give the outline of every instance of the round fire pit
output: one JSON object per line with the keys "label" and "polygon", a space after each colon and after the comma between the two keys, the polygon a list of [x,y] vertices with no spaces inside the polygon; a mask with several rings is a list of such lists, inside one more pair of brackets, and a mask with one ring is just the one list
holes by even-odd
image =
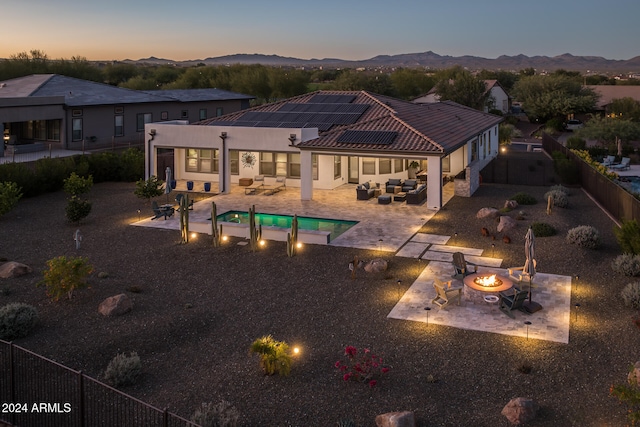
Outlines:
{"label": "round fire pit", "polygon": [[491,295],[499,299],[499,292],[507,290],[513,287],[513,283],[509,278],[492,273],[475,273],[465,277],[463,280],[464,285],[463,292],[465,299],[475,303],[485,303],[488,301],[484,298]]}

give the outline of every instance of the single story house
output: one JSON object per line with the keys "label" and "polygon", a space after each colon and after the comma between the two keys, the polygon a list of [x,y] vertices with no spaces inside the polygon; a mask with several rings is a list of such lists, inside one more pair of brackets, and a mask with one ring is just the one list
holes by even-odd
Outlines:
{"label": "single story house", "polygon": [[614,100],[626,98],[630,98],[640,103],[640,86],[628,85],[586,85],[585,87],[591,89],[600,96],[596,104],[595,110],[607,115],[610,114],[609,107]]}
{"label": "single story house", "polygon": [[[302,201],[312,199],[314,189],[332,189],[347,183],[357,184],[367,182],[383,185],[391,178],[406,178],[419,169],[427,180],[427,208],[441,209],[443,179],[464,175],[460,191],[472,194],[479,185],[479,170],[498,154],[498,126],[503,118],[449,102],[422,105],[364,91],[318,91],[191,124],[185,121],[160,122],[145,124],[148,139],[145,145],[146,177],[153,175],[164,177],[164,169],[170,166],[175,179],[216,182],[221,193],[228,193],[231,185],[239,185],[242,178],[286,176],[286,187],[299,187]],[[173,153],[168,163],[166,153]]]}
{"label": "single story house", "polygon": [[25,76],[0,82],[0,129],[8,149],[15,148],[21,152],[38,151],[50,145],[57,149],[86,150],[115,145],[136,144],[141,146],[144,142],[144,124],[152,122],[178,120],[194,122],[248,108],[250,100],[256,97],[215,89],[162,90],[144,91],[126,89],[104,84],[53,74]]}
{"label": "single story house", "polygon": [[[490,93],[486,104],[484,110],[486,112],[493,110],[498,110],[507,115],[510,111],[510,98],[506,91],[497,80],[485,80],[486,91]],[[430,91],[423,95],[412,100],[413,103],[426,104],[439,102],[441,98],[437,95],[435,87],[430,90]]]}

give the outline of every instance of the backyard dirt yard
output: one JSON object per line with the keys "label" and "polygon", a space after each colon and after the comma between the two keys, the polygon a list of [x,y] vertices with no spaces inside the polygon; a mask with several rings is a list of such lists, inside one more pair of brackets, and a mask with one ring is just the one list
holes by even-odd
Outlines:
{"label": "backyard dirt yard", "polygon": [[[15,343],[93,377],[99,377],[115,354],[136,351],[142,360],[143,374],[138,383],[121,390],[146,402],[188,418],[201,403],[227,400],[238,409],[242,426],[335,426],[339,420],[351,419],[359,426],[374,426],[376,414],[406,410],[414,411],[418,426],[509,426],[507,419],[499,413],[510,399],[521,396],[534,398],[541,406],[536,419],[527,426],[625,426],[626,408],[608,394],[610,385],[625,381],[629,366],[640,359],[640,330],[632,323],[633,310],[624,307],[618,293],[630,279],[612,273],[611,262],[620,251],[613,233],[614,223],[579,189],[571,189],[569,208],[557,208],[548,217],[543,197],[548,188],[483,184],[472,198],[454,197],[421,231],[457,237],[453,244],[486,250],[495,242],[495,256],[503,258],[502,268],[524,264],[524,236],[531,221],[548,222],[558,230],[557,236],[536,238],[538,272],[579,277],[577,289],[574,282],[569,345],[386,318],[398,299],[398,279],[404,292],[413,282],[427,262],[386,253],[308,244],[293,258],[287,257],[285,243],[269,242],[266,248],[254,253],[237,239],[216,249],[205,234],[186,245],[179,244],[179,232],[132,226],[141,210],[143,216],[151,216],[151,208],[133,194],[134,184],[108,183],[95,185],[87,196],[93,203],[92,212],[80,226],[84,241],[77,251],[73,238],[77,226],[65,222],[66,195],[61,192],[24,200],[0,220],[0,257],[28,264],[34,271],[27,276],[0,281],[0,304],[23,302],[36,306],[41,320],[35,332]],[[37,287],[47,260],[60,255],[83,255],[95,267],[88,289],[77,290],[72,300],[49,301],[43,287]],[[372,389],[365,383],[345,382],[334,365],[348,345],[382,354],[390,369]],[[289,377],[264,376],[248,348],[253,340],[267,334],[300,348]],[[495,241],[480,234],[483,226],[495,231],[496,223],[476,219],[475,213],[482,207],[503,207],[505,200],[522,190],[536,197],[539,203],[507,213],[514,217],[521,209],[525,214],[506,245],[498,233]],[[601,232],[602,246],[599,250],[582,249],[565,243],[566,231],[578,225],[593,225]],[[132,312],[108,319],[98,313],[98,304],[107,297],[125,292],[135,303]],[[370,276],[360,270],[353,281],[347,264],[356,256],[366,260],[381,256],[389,262],[389,271]],[[527,364],[533,369],[527,375],[518,369]],[[108,273],[108,278],[98,278],[99,271]]]}

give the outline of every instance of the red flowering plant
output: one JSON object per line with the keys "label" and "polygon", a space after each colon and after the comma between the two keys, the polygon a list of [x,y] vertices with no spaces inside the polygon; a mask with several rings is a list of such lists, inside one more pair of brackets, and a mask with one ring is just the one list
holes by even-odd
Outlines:
{"label": "red flowering plant", "polygon": [[377,379],[380,375],[388,372],[391,369],[383,363],[383,358],[374,354],[368,348],[364,348],[360,353],[357,348],[352,346],[346,346],[344,352],[345,360],[338,360],[334,365],[341,373],[344,381],[354,380],[367,383],[372,388],[377,385]]}

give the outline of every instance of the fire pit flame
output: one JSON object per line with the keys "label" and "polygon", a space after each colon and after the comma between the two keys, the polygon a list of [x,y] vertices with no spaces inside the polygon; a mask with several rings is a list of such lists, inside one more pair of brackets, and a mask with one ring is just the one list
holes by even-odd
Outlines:
{"label": "fire pit flame", "polygon": [[502,285],[502,280],[498,279],[495,274],[488,276],[479,276],[473,280],[478,285],[485,287],[497,287]]}

